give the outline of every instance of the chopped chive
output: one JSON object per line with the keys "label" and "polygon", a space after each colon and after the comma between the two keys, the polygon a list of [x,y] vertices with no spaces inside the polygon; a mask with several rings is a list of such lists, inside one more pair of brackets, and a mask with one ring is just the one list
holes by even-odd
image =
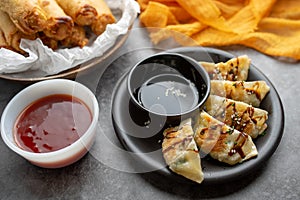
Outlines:
{"label": "chopped chive", "polygon": [[264,136],[268,133],[265,131],[259,135]]}

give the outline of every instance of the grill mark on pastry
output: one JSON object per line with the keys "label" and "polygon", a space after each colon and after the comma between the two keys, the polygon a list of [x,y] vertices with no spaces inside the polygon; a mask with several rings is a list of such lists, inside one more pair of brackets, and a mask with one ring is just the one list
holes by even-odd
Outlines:
{"label": "grill mark on pastry", "polygon": [[[219,129],[219,134],[227,134],[227,132],[223,132],[222,130],[222,126],[226,125],[222,123],[218,124],[211,125],[207,127],[202,128],[200,132],[199,131],[200,135],[204,135],[206,132],[210,130],[215,131]],[[208,135],[212,135],[214,134],[210,134]]]}
{"label": "grill mark on pastry", "polygon": [[257,124],[257,121],[254,117],[252,120],[254,124]]}
{"label": "grill mark on pastry", "polygon": [[261,101],[262,99],[261,94],[257,91],[260,85],[260,84],[261,83],[257,82],[256,81],[255,86],[257,86],[257,88],[255,92],[257,98]]}
{"label": "grill mark on pastry", "polygon": [[239,59],[237,56],[237,65],[235,67],[236,71],[235,72],[234,80],[236,81],[238,77],[239,71],[239,67],[238,69],[239,63]]}
{"label": "grill mark on pastry", "polygon": [[208,132],[208,129],[210,128],[206,127],[202,129],[201,128],[200,135],[204,135],[207,130]]}
{"label": "grill mark on pastry", "polygon": [[248,113],[250,118],[252,118],[254,114],[254,107],[248,107],[247,109],[247,113]]}
{"label": "grill mark on pastry", "polygon": [[166,131],[164,135],[164,138],[171,139],[169,138],[174,138],[177,136],[170,137],[169,134],[177,132],[183,129],[183,126],[178,129],[173,129],[169,131]]}
{"label": "grill mark on pastry", "polygon": [[227,75],[226,80],[233,81],[237,81],[238,71],[239,62],[239,58],[237,56],[236,59],[236,63],[231,62],[230,64],[231,68]]}
{"label": "grill mark on pastry", "polygon": [[185,138],[180,141],[178,141],[174,143],[162,151],[163,153],[164,154],[172,149],[174,149],[176,145],[181,144],[183,145],[187,142],[191,142],[193,140],[193,136],[189,136]]}
{"label": "grill mark on pastry", "polygon": [[237,66],[239,66],[239,61],[240,63],[239,58],[239,57],[236,58],[237,62]]}
{"label": "grill mark on pastry", "polygon": [[[231,108],[229,107],[234,106],[234,110],[235,108],[235,103],[230,103],[229,105],[227,100],[226,98],[226,102],[227,106],[226,104],[226,109]],[[233,104],[234,104],[234,105],[233,106]]]}
{"label": "grill mark on pastry", "polygon": [[266,115],[262,115],[264,116],[258,116],[254,118],[252,118],[252,120],[256,125],[258,120],[259,121],[263,119],[265,122],[267,119]]}
{"label": "grill mark on pastry", "polygon": [[177,130],[172,130],[174,131],[169,131],[164,134],[164,138],[168,139],[173,138],[177,137],[175,136],[171,136],[173,137],[169,136],[172,132],[173,133],[177,132]]}

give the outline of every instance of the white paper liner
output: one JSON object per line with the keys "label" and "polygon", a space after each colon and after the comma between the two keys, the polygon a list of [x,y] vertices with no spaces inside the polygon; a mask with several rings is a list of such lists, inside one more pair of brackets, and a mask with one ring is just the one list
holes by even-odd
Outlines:
{"label": "white paper liner", "polygon": [[98,36],[92,44],[84,47],[83,48],[77,47],[66,49],[61,49],[54,51],[41,43],[41,39],[31,40],[22,39],[20,47],[30,55],[26,57],[17,53],[4,48],[0,48],[0,73],[4,74],[13,73],[19,73],[31,71],[33,70],[35,75],[40,72],[43,76],[56,74],[60,72],[77,66],[94,58],[102,56],[106,51],[114,45],[118,37],[127,33],[131,25],[139,12],[139,6],[137,2],[133,0],[106,0],[107,4],[112,10],[117,9],[122,11],[122,17],[114,24],[107,25],[105,32]]}

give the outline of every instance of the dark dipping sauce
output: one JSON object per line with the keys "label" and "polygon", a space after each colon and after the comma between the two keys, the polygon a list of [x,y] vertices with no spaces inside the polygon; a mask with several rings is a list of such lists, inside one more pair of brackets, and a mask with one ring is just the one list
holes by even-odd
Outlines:
{"label": "dark dipping sauce", "polygon": [[60,94],[55,94],[40,99],[34,102],[23,110],[16,120],[13,131],[15,140],[19,147],[27,151],[39,153],[43,153],[55,151],[61,149],[70,145],[76,141],[85,133],[92,121],[92,115],[88,107],[79,99],[70,95]]}
{"label": "dark dipping sauce", "polygon": [[199,96],[197,88],[191,82],[180,75],[174,74],[162,74],[151,78],[142,85],[138,91],[138,97],[139,103],[145,107],[153,112],[161,114],[178,114],[186,112],[193,108],[198,104],[199,100]]}

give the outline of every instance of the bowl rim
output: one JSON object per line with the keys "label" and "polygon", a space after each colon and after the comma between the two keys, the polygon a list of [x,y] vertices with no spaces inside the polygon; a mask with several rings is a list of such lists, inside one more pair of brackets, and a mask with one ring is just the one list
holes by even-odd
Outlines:
{"label": "bowl rim", "polygon": [[[205,103],[208,98],[210,94],[210,79],[209,75],[202,65],[198,62],[192,58],[178,53],[170,52],[161,52],[149,56],[145,58],[144,58],[134,65],[130,70],[128,74],[127,81],[127,89],[131,99],[134,103],[137,106],[141,109],[149,113],[159,116],[168,117],[172,117],[183,116],[188,114],[198,109]],[[134,72],[141,64],[149,59],[161,56],[163,56],[166,55],[178,57],[187,61],[188,62],[193,66],[203,79],[206,85],[207,89],[204,96],[203,97],[197,104],[190,109],[184,112],[172,114],[168,114],[168,113],[164,114],[156,112],[151,111],[151,110],[146,108],[140,104],[134,96],[132,91],[131,88],[131,82],[133,75]],[[186,80],[187,78],[182,75]]]}
{"label": "bowl rim", "polygon": [[[84,144],[85,139],[92,133],[98,122],[99,110],[99,105],[97,100],[93,92],[88,88],[84,85],[78,82],[66,79],[48,79],[50,80],[41,81],[33,84],[25,88],[15,95],[9,102],[6,106],[2,114],[1,119],[1,136],[5,144],[12,150],[18,154],[26,158],[31,157],[38,158],[53,157],[58,155],[62,155],[82,143]],[[21,96],[30,92],[43,85],[46,86],[52,83],[62,83],[67,84],[75,88],[75,87],[85,91],[92,99],[92,107],[88,107],[92,112],[92,119],[91,123],[85,133],[77,140],[70,145],[58,150],[49,152],[39,153],[32,152],[24,150],[17,145],[12,142],[7,136],[8,134],[5,128],[5,124],[6,118],[11,107],[20,100]],[[32,102],[46,96],[47,95],[36,98]],[[79,99],[85,103],[85,99],[80,98]],[[22,110],[24,110],[29,104],[24,106]],[[10,134],[14,134],[13,133],[12,129]],[[61,94],[65,92],[63,92],[56,94]]]}

